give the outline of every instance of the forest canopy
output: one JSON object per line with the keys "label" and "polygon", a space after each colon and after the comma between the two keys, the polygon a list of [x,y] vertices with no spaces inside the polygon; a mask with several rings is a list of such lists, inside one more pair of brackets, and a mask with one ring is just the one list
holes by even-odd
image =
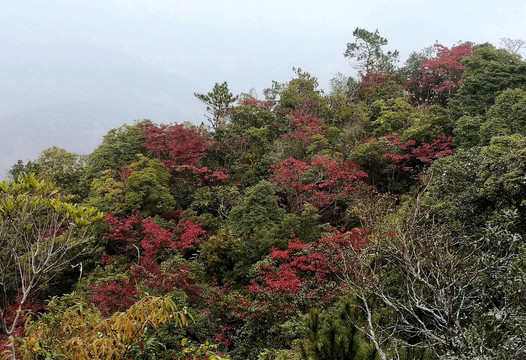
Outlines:
{"label": "forest canopy", "polygon": [[296,67],[289,82],[272,81],[263,99],[248,93],[232,94],[226,82],[218,83],[206,94],[194,94],[206,111],[207,124],[159,124],[145,119],[110,130],[91,154],[79,155],[57,147],[46,148],[37,159],[12,165],[9,181],[0,182],[0,350],[6,359],[227,359],[276,360],[383,359],[520,359],[526,356],[526,64],[513,40],[503,41],[503,49],[487,43],[436,44],[411,54],[403,65],[396,50],[385,50],[389,42],[377,32],[356,28],[344,54],[358,71],[357,76],[336,75],[328,92],[321,90],[315,76]]}

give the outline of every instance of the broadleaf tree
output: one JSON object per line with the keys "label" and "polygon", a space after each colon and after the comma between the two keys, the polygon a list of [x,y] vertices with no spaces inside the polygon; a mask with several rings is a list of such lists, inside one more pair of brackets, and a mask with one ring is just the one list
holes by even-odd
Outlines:
{"label": "broadleaf tree", "polygon": [[[53,184],[37,180],[34,174],[20,176],[16,182],[0,182],[0,323],[1,329],[11,340],[11,358],[15,360],[15,352],[13,338],[15,331],[22,321],[24,307],[35,293],[39,286],[53,278],[77,255],[82,251],[82,247],[90,238],[89,225],[103,217],[95,208],[78,206],[69,202],[60,196],[57,189]],[[14,315],[8,314],[8,308],[14,309]]]}

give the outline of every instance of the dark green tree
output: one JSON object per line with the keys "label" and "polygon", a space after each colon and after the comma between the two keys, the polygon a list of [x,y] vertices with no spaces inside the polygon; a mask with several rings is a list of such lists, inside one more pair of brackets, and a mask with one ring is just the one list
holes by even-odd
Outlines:
{"label": "dark green tree", "polygon": [[322,90],[318,89],[319,84],[318,79],[300,68],[292,68],[296,76],[287,83],[282,83],[274,82],[272,92],[279,98],[276,109],[276,113],[290,113],[294,111],[298,111],[302,115],[320,116],[326,111],[325,107],[326,99],[324,98]]}
{"label": "dark green tree", "polygon": [[305,324],[305,338],[300,344],[300,353],[303,360],[375,360],[373,347],[367,340],[365,336],[358,326],[364,321],[358,307],[354,306],[350,301],[343,301],[338,307],[321,312],[314,310],[310,312]]}
{"label": "dark green tree", "polygon": [[137,160],[128,166],[129,175],[124,180],[125,191],[124,196],[124,206],[128,215],[136,211],[140,211],[143,216],[152,216],[165,214],[167,212],[174,209],[176,203],[173,196],[171,195],[169,186],[171,177],[169,172],[165,168],[158,159],[150,159],[139,154]]}
{"label": "dark green tree", "polygon": [[489,109],[486,116],[487,120],[480,126],[480,138],[481,144],[486,145],[490,143],[492,137],[516,134],[526,135],[526,91],[522,89],[507,89],[495,98],[495,104]]}
{"label": "dark green tree", "polygon": [[469,116],[463,116],[457,120],[453,133],[455,137],[454,140],[456,146],[463,148],[470,148],[478,145],[481,143],[480,136],[480,132],[482,123],[484,122],[481,116],[477,116],[473,117]]}
{"label": "dark green tree", "polygon": [[282,227],[283,218],[285,214],[284,210],[278,206],[276,192],[274,186],[269,181],[263,180],[254,186],[246,190],[245,196],[240,204],[231,209],[229,222],[240,240],[235,243],[232,255],[235,261],[235,267],[233,270],[234,279],[238,282],[244,283],[248,282],[248,271],[250,267],[267,256],[271,247],[281,247],[285,246],[289,235]]}
{"label": "dark green tree", "polygon": [[212,91],[205,94],[194,93],[195,97],[206,105],[206,109],[209,115],[206,116],[211,125],[213,130],[216,131],[220,128],[227,125],[230,115],[231,106],[238,98],[238,96],[234,96],[229,90],[227,82],[223,82],[222,84],[215,83]]}
{"label": "dark green tree", "polygon": [[[524,216],[524,200],[526,196],[526,186],[524,182],[524,174],[526,170],[526,138],[518,133],[510,136],[497,136],[492,138],[488,146],[459,150],[453,155],[436,161],[428,171],[433,180],[428,189],[425,198],[435,214],[452,225],[456,223],[457,230],[464,232],[475,231],[482,226],[495,214],[505,209],[517,209],[520,216]],[[526,227],[522,229],[526,234]]]}
{"label": "dark green tree", "polygon": [[514,55],[503,49],[497,49],[489,44],[482,44],[474,47],[471,55],[465,58],[462,62],[465,68],[461,79],[462,83],[452,104],[455,112],[461,115],[468,115],[473,116],[480,115],[484,115],[489,108],[493,105],[497,96],[503,91],[509,88],[526,88],[526,63]]}
{"label": "dark green tree", "polygon": [[372,32],[357,27],[353,32],[353,36],[355,37],[355,41],[347,44],[347,48],[344,54],[344,56],[357,61],[356,67],[362,75],[370,73],[392,73],[394,70],[399,57],[398,51],[390,51],[384,52],[383,47],[387,45],[388,41],[380,35],[378,29]]}
{"label": "dark green tree", "polygon": [[97,178],[106,170],[120,171],[123,166],[131,163],[136,160],[136,154],[140,153],[149,156],[149,152],[141,146],[146,140],[141,129],[138,125],[145,123],[149,123],[149,120],[144,120],[131,125],[125,124],[118,128],[110,130],[104,137],[102,143],[87,157],[85,171],[82,181],[88,189],[91,185],[93,179]]}
{"label": "dark green tree", "polygon": [[34,173],[38,179],[54,183],[61,188],[62,194],[75,196],[75,201],[80,202],[87,192],[81,186],[81,177],[82,179],[85,163],[85,157],[55,146],[53,146],[42,151],[38,159],[34,161],[29,161],[25,166],[21,160],[10,169],[10,176],[14,181],[23,173]]}

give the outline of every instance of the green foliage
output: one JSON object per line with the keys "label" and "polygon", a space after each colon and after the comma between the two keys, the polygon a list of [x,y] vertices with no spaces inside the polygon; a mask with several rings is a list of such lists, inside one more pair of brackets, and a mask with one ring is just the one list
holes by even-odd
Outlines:
{"label": "green foliage", "polygon": [[277,129],[277,116],[267,107],[260,104],[248,104],[246,105],[240,105],[233,108],[231,118],[233,119],[230,127],[232,131],[238,134],[243,134],[247,129],[254,128],[258,129],[267,127],[274,132],[274,137]]}
{"label": "green foliage", "polygon": [[169,183],[171,178],[170,174],[159,160],[154,159],[150,159],[139,154],[138,160],[129,165],[128,169],[131,173],[124,181],[125,189],[124,204],[127,214],[131,214],[135,211],[140,211],[143,216],[153,216],[166,213],[168,211],[173,209],[175,205],[175,201],[170,192]]}
{"label": "green foliage", "polygon": [[463,116],[457,120],[455,128],[453,131],[455,137],[454,141],[456,146],[462,148],[470,148],[478,145],[481,143],[480,138],[480,132],[483,121],[480,116],[473,117],[469,116]]}
{"label": "green foliage", "polygon": [[[266,197],[270,201],[266,203],[269,207],[265,209],[265,198],[259,199],[260,203],[255,203],[253,199],[245,201],[236,208],[237,215],[227,224],[223,224],[217,233],[201,244],[201,257],[208,275],[216,279],[221,283],[227,282],[234,285],[239,282],[246,283],[249,269],[269,253],[269,249],[273,246],[285,246],[292,232],[304,241],[309,242],[316,240],[325,232],[329,230],[329,224],[321,223],[321,217],[315,207],[309,204],[306,205],[301,215],[291,214],[284,214],[275,202],[276,198]],[[253,188],[258,195],[263,191],[269,191],[273,195],[273,190],[266,181]],[[276,215],[268,217],[270,211]],[[240,223],[232,223],[231,221],[240,221]],[[256,211],[251,211],[253,205]],[[252,196],[248,193],[245,197]]]}
{"label": "green foliage", "polygon": [[302,115],[311,114],[309,115],[317,116],[324,111],[325,99],[321,90],[318,89],[319,84],[317,78],[304,71],[300,68],[293,68],[293,71],[297,77],[293,78],[287,83],[273,83],[273,91],[275,95],[280,97],[277,106],[277,111],[300,111]]}
{"label": "green foliage", "polygon": [[[511,230],[509,225],[518,226],[516,212],[514,221],[505,220],[506,216],[495,217],[499,224],[489,232],[492,236],[477,234],[466,236],[458,236],[450,231],[448,224],[442,224],[431,218],[428,209],[420,207],[418,197],[384,223],[385,228],[376,234],[378,242],[374,241],[365,248],[348,273],[349,284],[354,285],[353,292],[363,300],[358,303],[368,321],[364,327],[369,339],[380,346],[385,354],[381,358],[400,358],[396,354],[423,359],[437,358],[495,358],[500,354],[514,354],[506,358],[514,358],[526,347],[526,340],[517,336],[522,326],[517,324],[524,314],[524,307],[517,304],[510,294],[522,293],[524,267],[512,265],[522,262],[524,247],[521,236]],[[494,338],[504,339],[509,336],[505,349],[499,347],[498,342],[493,343]],[[369,299],[373,299],[375,307],[370,306]],[[505,324],[506,320],[512,322],[509,327]],[[494,226],[490,221],[485,227]],[[411,347],[419,352],[409,351]]]}
{"label": "green foliage", "polygon": [[198,359],[205,358],[209,360],[229,360],[226,358],[222,357],[218,355],[217,350],[218,345],[214,345],[207,342],[203,344],[199,344],[198,346],[190,344],[190,343],[185,337],[181,342],[182,349],[178,355],[172,359],[179,359],[183,360],[191,359],[195,360]]}
{"label": "green foliage", "polygon": [[201,244],[201,250],[200,255],[204,265],[208,277],[217,279],[221,284],[224,283],[231,282],[232,278],[231,274],[236,264],[237,257],[234,253],[235,248],[240,247],[238,244],[241,240],[230,226],[223,224],[217,234],[210,236],[211,237]]}
{"label": "green foliage", "polygon": [[526,135],[526,91],[521,89],[509,89],[504,91],[495,99],[495,103],[488,111],[486,115],[488,120],[481,125],[480,130],[480,138],[481,144],[486,145],[490,143],[493,136],[504,136],[514,134]]}
{"label": "green foliage", "polygon": [[354,148],[350,154],[350,159],[357,164],[362,166],[364,170],[368,175],[368,182],[383,191],[398,191],[400,186],[400,181],[394,181],[396,176],[399,171],[398,167],[391,159],[382,156],[393,151],[391,142],[383,138],[382,138],[377,141],[361,143]]}
{"label": "green foliage", "polygon": [[479,192],[483,196],[494,204],[498,208],[504,208],[510,206],[521,206],[525,205],[526,193],[526,185],[524,182],[524,174],[526,170],[526,137],[517,134],[505,137],[496,137],[492,138],[490,145],[482,150],[483,160],[480,166],[478,176],[483,183]]}
{"label": "green foliage", "polygon": [[269,252],[270,248],[274,246],[280,247],[286,245],[287,233],[284,234],[281,226],[284,215],[284,210],[279,207],[277,203],[277,198],[274,186],[269,181],[263,180],[256,185],[248,189],[241,203],[233,208],[230,213],[230,223],[240,240],[234,243],[233,254],[235,265],[233,273],[236,278],[243,282],[247,281],[246,277],[249,268],[258,261],[262,260]]}
{"label": "green foliage", "polygon": [[258,357],[258,360],[299,360],[299,357],[294,352],[290,350],[276,349],[266,349],[260,353]]}
{"label": "green foliage", "polygon": [[344,123],[349,122],[354,118],[355,112],[355,105],[345,94],[341,93],[332,93],[328,98],[330,111],[329,112],[327,122],[328,123],[333,126],[341,127]]}
{"label": "green foliage", "polygon": [[282,226],[283,218],[285,214],[283,209],[278,206],[274,187],[270,182],[263,180],[256,185],[248,189],[241,203],[231,209],[228,224],[223,225],[217,235],[211,236],[201,247],[201,255],[208,273],[219,279],[226,279],[229,283],[240,284],[248,282],[247,276],[249,268],[258,261],[262,260],[268,253],[272,246],[284,246],[288,237]]}
{"label": "green foliage", "polygon": [[[69,262],[81,253],[87,245],[90,239],[89,225],[100,220],[103,215],[93,208],[80,206],[70,203],[67,198],[61,197],[58,190],[53,184],[37,180],[33,174],[20,176],[16,182],[0,182],[0,329],[11,338],[24,315],[22,310],[34,299],[35,293],[41,285],[49,281],[55,276],[59,275]],[[8,323],[7,316],[14,316]],[[14,353],[13,346],[10,351]]]}
{"label": "green foliage", "polygon": [[363,321],[362,314],[359,307],[353,306],[352,302],[346,301],[337,308],[321,313],[317,311],[311,311],[305,323],[305,339],[299,343],[300,347],[300,353],[303,360],[365,360],[374,359],[373,350],[365,335],[360,329],[363,325]]}
{"label": "green foliage", "polygon": [[524,336],[526,329],[523,319],[526,314],[526,284],[524,280],[526,276],[526,244],[523,237],[515,231],[523,228],[519,214],[516,210],[504,210],[494,214],[482,229],[482,234],[466,238],[477,251],[472,261],[476,262],[478,269],[483,269],[472,285],[478,290],[479,298],[474,302],[473,313],[469,314],[473,322],[466,322],[466,337],[459,352],[484,358],[502,358],[517,359],[523,357],[526,352],[526,340]]}
{"label": "green foliage", "polygon": [[374,33],[361,28],[357,28],[353,31],[353,35],[355,38],[355,42],[348,43],[344,56],[353,59],[355,57],[358,63],[357,68],[363,75],[371,72],[386,73],[392,72],[399,56],[398,51],[389,52],[384,53],[382,48],[388,44],[388,42],[385,38],[381,37],[377,29]]}
{"label": "green foliage", "polygon": [[207,187],[200,187],[194,194],[193,200],[191,208],[196,210],[199,214],[208,213],[220,218],[221,220],[228,218],[231,209],[239,202],[240,196],[240,190],[235,186],[227,186],[219,185],[221,186]]}
{"label": "green foliage", "polygon": [[415,119],[418,115],[408,102],[401,98],[394,99],[390,99],[386,101],[382,100],[375,101],[371,106],[371,120],[369,125],[370,133],[374,136],[383,136],[395,133],[400,133],[414,123]]}
{"label": "green foliage", "polygon": [[38,173],[41,169],[39,163],[38,165],[36,161],[33,161],[29,160],[25,165],[22,160],[18,160],[16,164],[13,165],[9,171],[9,179],[12,181],[16,181],[21,175],[25,174],[34,173]]}
{"label": "green foliage", "polygon": [[285,232],[288,230],[296,235],[300,240],[307,242],[312,242],[320,238],[323,233],[328,232],[330,227],[328,223],[322,223],[322,218],[317,208],[307,202],[304,207],[302,212],[300,215],[292,214],[288,214],[284,217],[282,226]]}
{"label": "green foliage", "polygon": [[439,135],[443,133],[450,136],[453,133],[454,121],[446,109],[437,105],[432,105],[422,114],[415,119],[413,124],[403,132],[402,137],[403,141],[413,140],[430,143]]}
{"label": "green foliage", "polygon": [[64,149],[54,146],[42,151],[38,159],[34,161],[29,161],[25,166],[21,160],[10,169],[10,176],[12,180],[16,180],[23,173],[34,173],[37,178],[48,182],[52,182],[59,186],[63,195],[71,195],[75,197],[75,201],[79,202],[82,197],[86,195],[86,189],[81,188],[81,181],[85,164],[85,160],[82,156],[69,152]]}
{"label": "green foliage", "polygon": [[242,140],[244,144],[244,150],[241,156],[232,166],[232,176],[237,179],[245,186],[255,185],[260,180],[268,176],[268,170],[271,165],[271,159],[266,155],[271,151],[273,138],[275,138],[273,127],[266,126],[261,128],[250,127],[242,133]]}
{"label": "green foliage", "polygon": [[359,92],[361,85],[358,81],[351,77],[347,77],[341,73],[337,73],[330,81],[330,85],[331,89],[330,94],[332,96],[337,96],[341,95],[347,100],[351,102],[355,103],[359,101]]}
{"label": "green foliage", "polygon": [[227,169],[229,175],[234,182],[239,183],[244,187],[255,185],[260,180],[268,176],[268,170],[272,162],[268,155],[272,150],[273,142],[279,135],[283,125],[274,112],[269,109],[274,101],[261,101],[248,97],[241,100],[239,105],[229,110],[231,121],[230,125],[216,130],[214,134],[215,142],[207,158],[207,165],[213,167],[222,167]]}
{"label": "green foliage", "polygon": [[193,93],[195,97],[206,105],[206,111],[210,114],[207,118],[211,124],[213,129],[216,130],[227,125],[229,117],[228,112],[232,104],[236,101],[238,97],[233,95],[229,90],[227,82],[223,82],[222,84],[215,83],[212,91],[204,94]]}
{"label": "green foliage", "polygon": [[171,175],[160,161],[156,159],[150,159],[138,153],[135,161],[118,173],[109,169],[102,172],[101,176],[93,180],[92,187],[92,195],[87,203],[106,212],[121,216],[133,214],[138,211],[144,216],[153,216],[163,214],[175,208],[175,201],[170,188]]}
{"label": "green foliage", "polygon": [[120,171],[123,166],[131,163],[136,160],[136,154],[142,153],[148,156],[148,153],[141,145],[146,141],[139,126],[140,124],[149,123],[149,120],[143,120],[131,126],[126,124],[118,128],[110,130],[104,137],[102,143],[87,157],[85,171],[83,178],[83,182],[85,186],[90,187],[94,179],[99,177],[103,171],[107,170]]}
{"label": "green foliage", "polygon": [[493,212],[512,207],[517,208],[521,215],[524,211],[524,200],[526,196],[526,186],[524,182],[524,174],[526,170],[526,137],[516,134],[509,136],[492,137],[490,145],[481,148],[477,147],[459,150],[452,156],[436,161],[430,169],[430,173],[433,179],[427,195],[430,206],[447,219],[453,219],[471,227],[482,224]]}
{"label": "green foliage", "polygon": [[481,153],[481,148],[475,147],[470,149],[459,149],[454,155],[437,161],[430,167],[429,171],[432,181],[429,187],[429,191],[425,196],[425,202],[429,204],[439,215],[445,219],[450,219],[452,225],[458,227],[480,221],[480,217],[487,209],[487,204],[479,195],[479,189],[481,185],[478,175],[480,165],[483,160]]}
{"label": "green foliage", "polygon": [[248,237],[259,232],[271,229],[281,222],[284,212],[277,204],[277,198],[274,186],[269,181],[263,180],[256,185],[248,189],[242,202],[237,206],[233,208],[230,214],[230,219],[233,227],[241,237]]}
{"label": "green foliage", "polygon": [[368,106],[363,102],[360,103],[351,105],[353,106],[347,109],[349,110],[348,116],[343,117],[341,126],[337,126],[338,132],[338,137],[336,138],[332,135],[333,133],[332,127],[328,129],[327,137],[329,141],[329,145],[333,147],[336,151],[344,154],[350,152],[355,145],[367,137],[368,133],[367,133],[370,115]]}
{"label": "green foliage", "polygon": [[122,216],[125,212],[124,201],[124,194],[125,188],[124,184],[120,179],[116,171],[108,169],[103,171],[99,177],[93,180],[91,187],[91,195],[88,200],[88,204],[95,207],[104,212]]}
{"label": "green foliage", "polygon": [[361,77],[361,87],[359,93],[361,99],[368,104],[371,104],[379,100],[387,100],[404,96],[403,88],[395,77],[389,74],[387,75],[379,73],[369,73]]}
{"label": "green foliage", "polygon": [[455,111],[461,115],[467,115],[471,116],[482,115],[493,105],[496,97],[503,91],[509,88],[524,88],[526,83],[526,62],[521,60],[516,56],[502,49],[497,49],[489,44],[482,44],[474,47],[472,54],[464,59],[462,63],[465,67],[462,77],[462,83],[457,94],[454,104]]}

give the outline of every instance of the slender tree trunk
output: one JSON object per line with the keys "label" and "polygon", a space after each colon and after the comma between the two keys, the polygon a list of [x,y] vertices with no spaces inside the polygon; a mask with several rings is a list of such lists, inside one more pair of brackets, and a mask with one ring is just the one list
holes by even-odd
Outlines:
{"label": "slender tree trunk", "polygon": [[11,360],[16,360],[16,356],[15,341],[14,337],[11,333],[8,337],[9,341],[9,345],[10,353]]}
{"label": "slender tree trunk", "polygon": [[28,295],[33,286],[29,286],[25,291],[23,289],[23,296],[18,306],[15,317],[11,326],[10,330],[7,330],[7,325],[6,328],[9,341],[9,348],[11,353],[10,355],[12,360],[16,360],[16,354],[14,333],[19,320],[23,305],[25,304],[28,298]]}
{"label": "slender tree trunk", "polygon": [[364,305],[363,309],[365,310],[367,324],[366,329],[366,333],[368,337],[374,345],[377,351],[378,356],[383,360],[387,360],[387,357],[381,347],[376,334],[374,330],[372,316],[372,310],[368,305],[366,297],[360,296],[361,299]]}

